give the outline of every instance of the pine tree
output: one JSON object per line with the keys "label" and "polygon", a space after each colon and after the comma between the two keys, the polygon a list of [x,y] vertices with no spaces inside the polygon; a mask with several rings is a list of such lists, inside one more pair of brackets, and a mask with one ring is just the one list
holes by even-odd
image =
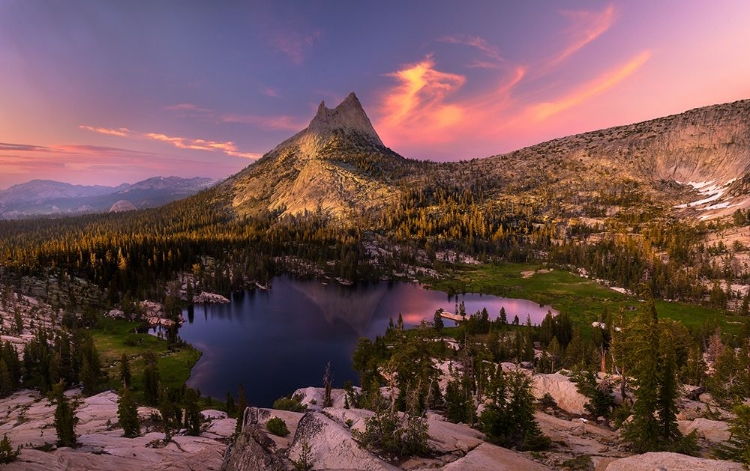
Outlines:
{"label": "pine tree", "polygon": [[81,367],[80,378],[83,388],[83,392],[88,395],[93,394],[97,391],[98,386],[101,375],[101,363],[98,352],[96,348],[92,337],[88,332],[82,331],[82,337],[79,343],[81,350]]}
{"label": "pine tree", "polygon": [[232,395],[228,392],[226,394],[226,404],[227,414],[231,417],[235,415],[236,411],[236,407],[234,399]]}
{"label": "pine tree", "polygon": [[633,421],[626,425],[623,436],[637,453],[652,451],[664,451],[693,452],[695,445],[695,434],[683,437],[677,426],[676,418],[678,393],[675,351],[675,345],[669,327],[660,325],[654,303],[652,300],[646,309],[641,312],[634,321],[627,326],[626,338],[621,348],[624,360],[636,385],[634,392]]}
{"label": "pine tree", "polygon": [[140,435],[140,424],[138,416],[137,405],[128,387],[124,387],[118,402],[118,417],[120,425],[123,429],[123,436],[130,438],[134,438]]}
{"label": "pine tree", "polygon": [[62,381],[53,385],[52,390],[52,400],[56,407],[54,415],[54,424],[58,438],[57,445],[63,447],[75,447],[77,438],[75,433],[75,429],[78,419],[75,415],[69,400],[64,394],[64,384]]}
{"label": "pine tree", "polygon": [[123,351],[121,358],[120,366],[119,371],[119,375],[124,387],[127,388],[131,387],[131,383],[132,379],[128,356]]}
{"label": "pine tree", "polygon": [[323,380],[324,384],[324,393],[323,406],[324,408],[333,406],[333,403],[331,395],[332,389],[332,377],[330,369],[330,362],[328,362],[326,366],[325,372]]}
{"label": "pine tree", "polygon": [[160,384],[159,387],[159,395],[158,408],[163,422],[165,437],[165,441],[171,440],[172,434],[179,426],[179,424],[175,424],[175,411],[176,407],[169,396],[167,388]]}
{"label": "pine tree", "polygon": [[147,404],[153,406],[157,404],[159,400],[159,391],[160,377],[155,354],[149,351],[144,354],[145,367],[143,373],[144,395],[144,399]]}
{"label": "pine tree", "polygon": [[4,359],[0,359],[0,399],[8,396],[13,392],[14,386],[11,375],[10,371]]}
{"label": "pine tree", "polygon": [[444,327],[444,323],[442,317],[442,309],[439,309],[435,312],[434,317],[434,324],[435,330],[439,333],[441,332]]}
{"label": "pine tree", "polygon": [[197,392],[191,388],[187,388],[184,395],[183,399],[185,411],[185,427],[186,425],[188,435],[195,436],[200,435],[200,429],[202,418],[200,408],[198,403],[199,397]]}
{"label": "pine tree", "polygon": [[239,384],[238,394],[237,415],[237,420],[236,424],[235,433],[239,434],[242,430],[244,424],[244,420],[245,410],[247,407],[247,403],[245,395],[245,389],[243,385]]}
{"label": "pine tree", "polygon": [[744,404],[740,404],[733,409],[735,416],[730,422],[729,429],[731,433],[730,439],[726,442],[721,444],[717,447],[716,454],[723,459],[728,459],[744,463],[747,465],[750,464],[750,406]]}
{"label": "pine tree", "polygon": [[0,440],[0,464],[6,464],[14,462],[20,453],[20,446],[13,450],[11,443],[6,434],[5,433],[1,442]]}

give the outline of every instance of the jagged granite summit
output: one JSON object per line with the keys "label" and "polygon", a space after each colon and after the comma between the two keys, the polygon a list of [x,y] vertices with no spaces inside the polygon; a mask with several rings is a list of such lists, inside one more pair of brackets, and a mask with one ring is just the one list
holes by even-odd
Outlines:
{"label": "jagged granite summit", "polygon": [[334,109],[327,108],[324,101],[320,103],[316,114],[310,123],[306,131],[309,134],[326,134],[338,129],[350,132],[354,131],[369,138],[376,145],[383,146],[383,144],[371,123],[359,100],[354,93],[350,93],[345,100]]}
{"label": "jagged granite summit", "polygon": [[384,146],[355,94],[351,93],[335,109],[328,109],[322,101],[308,127],[280,144],[242,172],[228,179],[219,189],[222,198],[229,196],[229,205],[238,214],[252,215],[265,211],[276,211],[286,215],[294,215],[309,212],[321,212],[333,217],[344,219],[363,212],[378,211],[394,202],[397,195],[393,190],[392,183],[398,170],[410,162]]}

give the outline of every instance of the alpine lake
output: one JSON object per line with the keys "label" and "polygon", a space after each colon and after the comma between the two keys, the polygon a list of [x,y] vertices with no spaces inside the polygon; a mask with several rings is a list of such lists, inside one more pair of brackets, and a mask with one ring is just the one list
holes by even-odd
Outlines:
{"label": "alpine lake", "polygon": [[[342,388],[346,380],[358,385],[358,374],[351,368],[351,358],[360,337],[374,338],[385,333],[391,319],[396,323],[400,313],[406,327],[419,325],[422,320],[432,322],[436,310],[441,308],[450,313],[455,313],[459,304],[463,301],[467,316],[486,308],[492,320],[497,318],[501,308],[505,308],[509,323],[516,315],[523,324],[529,316],[533,324],[539,324],[549,310],[556,313],[550,306],[542,306],[532,301],[477,294],[461,294],[450,297],[444,292],[425,289],[415,283],[397,282],[360,283],[346,286],[333,281],[327,284],[314,280],[300,280],[287,276],[272,278],[268,291],[260,289],[233,294],[230,304],[196,305],[183,311],[186,321],[179,329],[180,337],[202,351],[203,355],[192,371],[188,386],[199,389],[202,395],[223,401],[229,391],[235,398],[240,382],[244,385],[248,404],[269,408],[275,399],[289,395],[297,389],[310,386],[322,386],[325,367],[330,361],[334,387]],[[454,325],[452,321],[445,319],[445,326]]]}

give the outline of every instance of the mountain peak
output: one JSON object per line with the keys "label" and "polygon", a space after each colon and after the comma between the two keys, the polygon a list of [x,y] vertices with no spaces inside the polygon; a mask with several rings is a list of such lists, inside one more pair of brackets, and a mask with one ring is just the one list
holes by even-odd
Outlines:
{"label": "mountain peak", "polygon": [[331,131],[335,129],[342,129],[346,131],[356,131],[365,135],[372,139],[375,143],[382,146],[383,144],[373,127],[368,117],[356,95],[352,92],[336,108],[332,109],[327,108],[323,100],[320,104],[316,114],[308,126],[308,132],[319,134],[323,134]]}

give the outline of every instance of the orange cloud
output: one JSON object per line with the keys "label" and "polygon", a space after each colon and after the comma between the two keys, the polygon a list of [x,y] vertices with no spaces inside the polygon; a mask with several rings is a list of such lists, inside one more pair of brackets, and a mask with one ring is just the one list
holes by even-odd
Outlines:
{"label": "orange cloud", "polygon": [[379,118],[376,127],[382,138],[390,145],[398,146],[428,142],[449,142],[460,136],[475,135],[485,135],[495,130],[509,101],[511,90],[525,77],[526,67],[517,67],[495,87],[470,97],[457,97],[457,93],[466,82],[467,78],[462,75],[439,71],[435,67],[435,63],[431,56],[427,56],[424,60],[418,63],[406,65],[403,69],[388,75],[398,80],[392,88],[385,92]]}
{"label": "orange cloud", "polygon": [[120,128],[114,129],[88,126],[84,125],[79,126],[80,129],[98,133],[100,134],[124,137],[128,136],[130,134],[130,130],[126,128]]}
{"label": "orange cloud", "polygon": [[597,38],[611,27],[616,17],[616,10],[613,4],[600,12],[578,11],[564,11],[560,13],[570,19],[572,23],[569,29],[569,33],[572,37],[572,42],[551,61],[554,64],[561,62]]}
{"label": "orange cloud", "polygon": [[647,62],[651,55],[651,51],[644,51],[626,64],[597,78],[593,81],[586,84],[574,92],[555,101],[534,105],[530,110],[531,117],[538,121],[544,120],[571,107],[578,105],[591,98],[613,87],[637,71],[641,66]]}
{"label": "orange cloud", "polygon": [[394,127],[406,124],[420,124],[432,127],[440,123],[447,125],[453,121],[460,118],[460,108],[444,103],[445,97],[462,87],[467,78],[462,75],[436,71],[434,60],[429,56],[421,62],[409,65],[404,69],[387,75],[396,78],[399,84],[386,95],[383,108],[384,124],[388,127]]}

